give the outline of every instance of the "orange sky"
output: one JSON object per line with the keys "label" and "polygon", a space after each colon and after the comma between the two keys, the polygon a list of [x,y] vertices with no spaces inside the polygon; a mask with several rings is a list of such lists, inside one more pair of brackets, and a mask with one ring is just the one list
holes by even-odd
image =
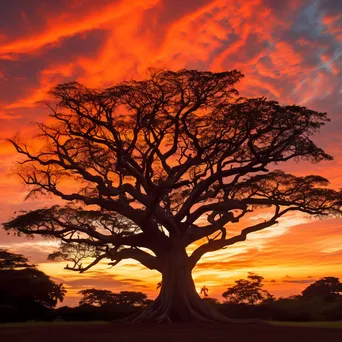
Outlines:
{"label": "orange sky", "polygon": [[[47,90],[58,83],[77,80],[91,87],[106,87],[124,79],[145,78],[148,67],[159,67],[171,69],[192,68],[217,71],[239,68],[246,76],[238,87],[242,94],[250,96],[262,95],[278,100],[283,104],[300,104],[319,111],[327,111],[332,121],[315,140],[334,157],[334,161],[318,165],[289,163],[280,167],[285,171],[301,175],[309,173],[318,174],[331,179],[331,187],[342,188],[342,137],[342,81],[342,2],[337,0],[246,0],[242,1],[222,0],[56,0],[18,0],[1,2],[0,7],[0,138],[6,138],[19,131],[29,137],[34,131],[31,122],[45,120],[48,111],[35,103],[44,98]],[[283,218],[279,225],[251,236],[243,243],[205,257],[195,270],[194,277],[198,288],[205,284],[209,289],[209,295],[218,296],[238,278],[246,277],[248,271],[257,272],[265,277],[267,288],[277,296],[295,294],[321,276],[342,276],[342,219],[315,221],[299,215]],[[156,295],[155,286],[161,277],[155,272],[145,270],[134,262],[121,263],[118,267],[110,269],[104,264],[83,275],[63,270],[64,263],[48,263],[45,256],[56,247],[52,242],[11,237],[0,231],[0,245],[28,256],[48,274],[67,285],[69,291],[66,304],[77,304],[76,292],[85,287],[109,288],[115,291],[133,289],[146,292],[152,297]],[[6,221],[16,210],[35,208],[48,204],[49,200],[23,202],[26,189],[10,176],[12,166],[17,157],[10,146],[0,139],[0,222]]]}

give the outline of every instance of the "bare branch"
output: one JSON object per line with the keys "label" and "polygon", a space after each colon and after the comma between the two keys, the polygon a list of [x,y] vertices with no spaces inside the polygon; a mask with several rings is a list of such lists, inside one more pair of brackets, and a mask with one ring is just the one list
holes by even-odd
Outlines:
{"label": "bare branch", "polygon": [[[40,235],[59,239],[65,251],[56,252],[55,257],[66,257],[72,264],[68,269],[87,270],[105,258],[110,258],[113,266],[124,259],[133,258],[150,268],[161,270],[160,260],[167,262],[188,245],[207,236],[208,242],[196,250],[190,258],[193,266],[204,253],[245,240],[248,234],[268,227],[276,223],[277,218],[291,211],[297,211],[320,217],[337,216],[341,214],[342,193],[326,187],[329,183],[320,176],[295,177],[280,171],[269,172],[270,166],[291,160],[307,160],[315,163],[333,158],[316,145],[311,138],[329,120],[326,114],[298,106],[281,106],[278,102],[260,98],[241,98],[234,86],[243,75],[235,70],[219,73],[185,70],[174,71],[154,70],[148,80],[122,82],[110,88],[100,90],[87,88],[76,82],[57,85],[51,92],[55,99],[55,104],[48,104],[52,120],[44,124],[38,124],[39,138],[44,144],[36,150],[21,142],[18,136],[9,141],[24,158],[18,163],[17,172],[20,178],[29,188],[28,197],[51,196],[63,201],[66,205],[44,208],[21,214],[4,224],[5,229],[29,235]],[[242,230],[238,236],[229,237],[226,229],[259,207],[275,208],[273,218]],[[157,257],[150,256],[145,250],[153,252]]]}

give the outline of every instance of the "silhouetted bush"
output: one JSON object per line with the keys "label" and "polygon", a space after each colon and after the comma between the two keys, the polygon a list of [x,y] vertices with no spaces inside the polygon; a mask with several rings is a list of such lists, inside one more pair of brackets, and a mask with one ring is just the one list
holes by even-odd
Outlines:
{"label": "silhouetted bush", "polygon": [[271,303],[268,304],[268,310],[269,318],[273,320],[284,321],[298,321],[296,322],[305,321],[311,321],[312,317],[310,313],[309,308],[305,305],[306,303],[299,299],[287,298],[281,298]]}
{"label": "silhouetted bush", "polygon": [[231,318],[240,319],[248,319],[253,318],[268,319],[269,317],[268,307],[260,304],[261,305],[248,305],[243,303],[239,304],[229,303],[224,303],[219,306],[219,311],[227,317]]}
{"label": "silhouetted bush", "polygon": [[220,307],[220,303],[218,299],[209,297],[205,297],[201,299],[203,300],[202,301],[213,307],[218,308]]}
{"label": "silhouetted bush", "polygon": [[65,306],[54,310],[54,319],[61,319],[67,321],[88,321],[97,320],[110,321],[118,319],[122,319],[127,317],[137,312],[140,308],[133,307],[129,306],[109,305],[104,305],[100,307],[95,306],[87,304],[84,304],[77,307],[69,307]]}
{"label": "silhouetted bush", "polygon": [[27,258],[20,254],[14,254],[0,248],[0,322],[7,322],[33,320],[51,320],[53,316],[53,309],[58,301],[62,301],[66,292],[62,284],[58,285],[47,275],[28,262]]}
{"label": "silhouetted bush", "polygon": [[0,305],[0,322],[12,322],[20,320],[20,315],[18,309],[13,305],[7,304],[3,305]]}
{"label": "silhouetted bush", "polygon": [[342,298],[338,298],[338,299],[331,303],[330,303],[323,308],[322,307],[321,313],[323,320],[332,320],[330,321],[338,320],[342,320]]}

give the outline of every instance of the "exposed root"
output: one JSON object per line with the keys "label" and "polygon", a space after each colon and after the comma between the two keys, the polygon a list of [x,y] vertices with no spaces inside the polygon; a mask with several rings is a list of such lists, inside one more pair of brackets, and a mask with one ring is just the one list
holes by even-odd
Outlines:
{"label": "exposed root", "polygon": [[137,323],[148,323],[165,324],[183,322],[194,322],[240,324],[261,324],[264,322],[259,319],[232,319],[226,317],[219,312],[201,302],[195,304],[201,304],[199,305],[189,305],[188,315],[182,315],[181,311],[178,316],[170,311],[170,305],[167,305],[158,300],[149,306],[143,311],[130,316],[126,321]]}
{"label": "exposed root", "polygon": [[216,322],[229,322],[229,319],[222,315],[213,308],[210,307],[203,303],[200,298],[192,298],[192,300],[187,299],[185,308],[183,302],[183,310],[179,310],[179,312],[172,311],[171,300],[165,303],[158,297],[154,303],[149,306],[143,311],[128,318],[129,321],[137,323],[150,322],[159,323],[192,322],[205,322],[209,323]]}
{"label": "exposed root", "polygon": [[185,251],[183,254],[171,253],[170,256],[171,262],[166,263],[165,271],[163,273],[162,287],[159,295],[153,303],[148,306],[145,310],[130,317],[126,320],[136,323],[177,323],[181,322],[232,323],[256,323],[256,320],[234,320],[226,317],[202,300],[196,291],[195,285],[192,278],[190,268],[184,267],[187,263],[187,257]]}

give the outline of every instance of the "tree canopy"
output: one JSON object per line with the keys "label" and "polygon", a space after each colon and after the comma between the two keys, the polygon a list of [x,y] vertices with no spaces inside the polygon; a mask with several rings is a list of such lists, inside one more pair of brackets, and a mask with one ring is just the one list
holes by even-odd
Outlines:
{"label": "tree canopy", "polygon": [[110,305],[133,306],[141,307],[148,303],[147,295],[141,292],[131,291],[122,291],[119,293],[114,293],[109,290],[104,290],[91,288],[89,289],[82,290],[79,292],[82,296],[82,297],[79,303],[82,305],[87,304],[97,306]]}
{"label": "tree canopy", "polygon": [[11,253],[4,249],[0,249],[0,270],[3,271],[16,270],[20,270],[26,268],[31,268],[34,266],[30,264],[29,264],[27,258],[20,254],[17,254]]}
{"label": "tree canopy", "polygon": [[266,290],[262,289],[263,285],[262,282],[264,278],[256,274],[249,272],[247,279],[240,279],[235,281],[236,285],[233,286],[227,289],[222,295],[227,301],[228,303],[239,304],[244,304],[253,305],[258,304],[266,300],[273,299],[273,296]]}
{"label": "tree canopy", "polygon": [[[38,125],[42,147],[35,149],[17,137],[9,140],[24,159],[19,162],[17,173],[30,188],[29,197],[51,195],[64,201],[64,205],[60,204],[27,212],[16,217],[3,225],[5,229],[57,238],[62,241],[62,250],[54,252],[54,257],[73,261],[67,268],[82,272],[108,258],[112,267],[122,260],[132,258],[149,268],[158,270],[163,274],[162,289],[154,308],[166,299],[186,303],[185,296],[190,296],[200,306],[190,272],[203,255],[245,240],[249,234],[275,225],[284,214],[297,211],[322,217],[341,214],[341,192],[327,188],[328,180],[317,175],[297,176],[274,170],[274,166],[290,160],[304,160],[316,163],[333,158],[315,144],[312,138],[329,119],[326,114],[295,105],[283,105],[265,98],[242,98],[234,86],[243,75],[235,70],[217,73],[188,70],[173,71],[157,70],[151,72],[150,78],[142,81],[128,81],[103,90],[90,89],[76,82],[58,85],[50,92],[56,101],[49,104],[51,119]],[[170,320],[186,320],[193,314],[189,307],[176,310],[164,305],[175,317]],[[242,221],[261,207],[268,207],[270,215],[267,219]],[[230,227],[238,222],[250,222],[237,234],[232,233]],[[159,315],[157,320],[169,320],[171,314]],[[189,256],[185,250],[188,245],[195,246]],[[198,316],[209,316],[204,308]],[[186,293],[181,290],[185,285],[192,294]]]}
{"label": "tree canopy", "polygon": [[339,278],[333,277],[324,277],[309,285],[307,288],[302,291],[303,298],[308,299],[318,297],[320,297],[327,301],[332,301],[339,297],[342,297],[342,284],[339,280]]}
{"label": "tree canopy", "polygon": [[43,307],[50,308],[55,307],[58,301],[62,302],[66,293],[65,287],[61,284],[57,284],[53,281],[46,274],[39,270],[33,265],[29,263],[27,258],[20,254],[11,253],[3,249],[0,249],[0,305],[10,304],[20,308],[23,307],[27,309],[37,304]]}

